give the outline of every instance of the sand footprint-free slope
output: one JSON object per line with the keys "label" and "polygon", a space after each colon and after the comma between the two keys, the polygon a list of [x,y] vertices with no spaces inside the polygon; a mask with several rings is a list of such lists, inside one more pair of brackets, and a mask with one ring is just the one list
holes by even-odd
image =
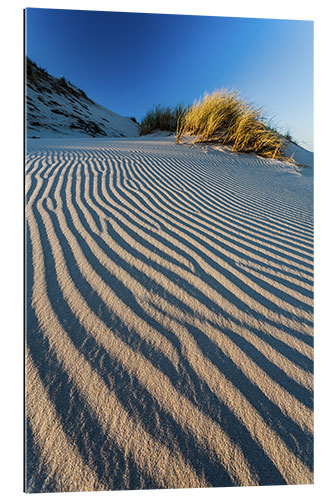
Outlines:
{"label": "sand footprint-free slope", "polygon": [[312,179],[298,167],[249,155],[234,155],[204,147],[176,146],[173,138],[29,140],[27,145],[26,168],[26,267],[27,271],[26,386],[26,490],[32,492],[283,484],[301,484],[313,482],[312,351]]}

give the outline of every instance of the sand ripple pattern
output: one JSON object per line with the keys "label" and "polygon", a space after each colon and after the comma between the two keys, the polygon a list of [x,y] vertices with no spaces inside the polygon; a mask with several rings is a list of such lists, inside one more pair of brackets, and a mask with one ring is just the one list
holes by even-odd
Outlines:
{"label": "sand ripple pattern", "polygon": [[31,140],[27,144],[26,179],[26,490],[30,492],[76,491],[313,483],[313,402],[312,381],[313,271],[312,180],[276,161],[215,151],[204,147],[176,146],[171,138],[151,139]]}

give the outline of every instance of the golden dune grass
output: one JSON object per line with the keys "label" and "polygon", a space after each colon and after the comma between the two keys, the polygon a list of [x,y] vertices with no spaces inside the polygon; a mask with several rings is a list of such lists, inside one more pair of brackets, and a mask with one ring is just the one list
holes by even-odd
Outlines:
{"label": "golden dune grass", "polygon": [[275,166],[260,158],[245,159],[183,146],[176,147],[169,141],[79,141],[48,144],[46,140],[33,142],[26,161],[27,217],[27,359],[26,366],[27,422],[31,436],[27,444],[27,491],[63,491],[277,484],[303,484],[312,482],[312,265],[311,186],[300,176],[290,174],[287,193],[277,187]]}
{"label": "golden dune grass", "polygon": [[285,159],[283,154],[284,144],[282,137],[276,132],[267,126],[262,116],[262,112],[251,104],[242,99],[237,91],[231,91],[227,89],[221,89],[210,94],[206,94],[192,105],[188,110],[181,114],[178,120],[177,143],[186,132],[196,136],[196,142],[203,142],[210,141],[232,145],[232,151],[247,152],[253,152],[265,157]]}

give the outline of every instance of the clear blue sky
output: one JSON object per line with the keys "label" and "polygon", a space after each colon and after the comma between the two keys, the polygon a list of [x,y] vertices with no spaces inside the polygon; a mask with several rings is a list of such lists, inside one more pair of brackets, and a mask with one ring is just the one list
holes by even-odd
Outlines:
{"label": "clear blue sky", "polygon": [[133,116],[139,121],[154,104],[174,105],[179,103],[190,104],[205,93],[222,87],[237,88],[245,98],[259,106],[263,106],[267,114],[283,133],[289,130],[293,137],[306,147],[313,150],[313,21],[303,21],[190,16],[42,9],[30,9],[26,10],[26,53],[32,60],[55,76],[64,76],[87,93],[93,100],[122,115]]}

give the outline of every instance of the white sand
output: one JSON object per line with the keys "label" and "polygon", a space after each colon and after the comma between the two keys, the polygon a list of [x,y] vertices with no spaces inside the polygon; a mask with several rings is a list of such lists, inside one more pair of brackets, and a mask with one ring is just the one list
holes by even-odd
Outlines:
{"label": "white sand", "polygon": [[32,491],[61,491],[312,483],[312,472],[312,266],[313,226],[312,203],[313,175],[311,155],[300,148],[295,152],[309,168],[197,145],[175,145],[174,137],[155,137],[114,139],[44,139],[28,140],[26,168],[27,210],[27,463],[27,490]]}

